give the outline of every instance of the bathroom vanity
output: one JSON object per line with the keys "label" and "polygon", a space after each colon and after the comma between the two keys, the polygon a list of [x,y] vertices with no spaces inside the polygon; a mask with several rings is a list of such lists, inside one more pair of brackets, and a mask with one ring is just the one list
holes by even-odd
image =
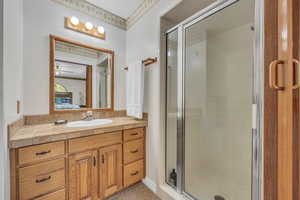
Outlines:
{"label": "bathroom vanity", "polygon": [[[50,35],[49,114],[30,117],[35,119],[35,123],[29,123],[29,116],[24,116],[23,125],[17,128],[9,128],[9,138],[11,169],[11,200],[102,200],[125,188],[142,180],[145,175],[145,132],[148,120],[137,120],[127,117],[125,111],[114,111],[114,52],[107,49],[98,48],[59,37]],[[54,120],[65,119],[71,123],[60,125],[55,125]],[[82,115],[86,112],[86,117]]]}
{"label": "bathroom vanity", "polygon": [[147,120],[137,120],[125,117],[120,117],[111,119],[113,123],[96,127],[71,128],[64,125],[44,124],[28,126],[24,126],[11,135],[9,140],[11,165],[11,200],[98,200],[103,199],[129,186],[142,180],[145,175],[145,139]]}

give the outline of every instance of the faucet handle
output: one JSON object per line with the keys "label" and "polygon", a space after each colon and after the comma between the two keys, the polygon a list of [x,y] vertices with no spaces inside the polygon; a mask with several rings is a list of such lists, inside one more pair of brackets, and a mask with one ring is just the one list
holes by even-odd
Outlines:
{"label": "faucet handle", "polygon": [[87,111],[86,114],[86,116],[93,116],[93,111]]}
{"label": "faucet handle", "polygon": [[82,120],[92,120],[93,118],[93,112],[91,111],[87,111],[87,112],[82,114]]}

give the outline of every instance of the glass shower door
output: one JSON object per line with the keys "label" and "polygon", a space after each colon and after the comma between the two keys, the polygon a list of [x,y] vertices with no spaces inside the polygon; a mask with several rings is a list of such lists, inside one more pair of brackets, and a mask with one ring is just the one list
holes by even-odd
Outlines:
{"label": "glass shower door", "polygon": [[166,182],[173,187],[177,187],[177,171],[178,173],[177,166],[177,111],[178,113],[177,106],[178,103],[177,98],[177,94],[178,86],[177,88],[178,80],[178,37],[178,31],[177,29],[167,34],[167,66],[166,70],[167,80],[166,110],[166,139],[165,137],[166,143]]}
{"label": "glass shower door", "polygon": [[184,192],[196,199],[203,200],[251,200],[251,182],[252,172],[251,168],[252,154],[252,104],[253,54],[254,34],[253,30],[254,16],[254,1],[246,0],[241,0],[236,3],[221,10],[203,19],[189,24],[184,27],[185,58],[184,65],[184,162]]}

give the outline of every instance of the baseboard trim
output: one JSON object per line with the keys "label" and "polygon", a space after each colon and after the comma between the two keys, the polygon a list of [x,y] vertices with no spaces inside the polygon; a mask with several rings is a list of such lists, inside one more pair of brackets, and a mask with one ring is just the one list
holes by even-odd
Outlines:
{"label": "baseboard trim", "polygon": [[157,192],[157,185],[154,181],[147,177],[145,179],[144,178],[142,182],[143,182],[150,190],[156,194]]}

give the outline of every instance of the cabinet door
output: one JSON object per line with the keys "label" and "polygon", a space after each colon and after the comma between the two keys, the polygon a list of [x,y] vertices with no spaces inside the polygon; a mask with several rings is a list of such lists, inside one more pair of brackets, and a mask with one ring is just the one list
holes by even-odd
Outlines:
{"label": "cabinet door", "polygon": [[102,199],[109,196],[118,191],[122,188],[123,177],[122,172],[122,146],[123,145],[119,144],[100,149],[99,157],[100,163],[100,182],[99,189],[100,193],[99,195],[101,199]]}
{"label": "cabinet door", "polygon": [[97,172],[98,174],[97,165],[97,151],[87,151],[89,152],[80,153],[73,155],[69,157],[69,200],[93,200],[97,199],[97,191],[98,187]]}

